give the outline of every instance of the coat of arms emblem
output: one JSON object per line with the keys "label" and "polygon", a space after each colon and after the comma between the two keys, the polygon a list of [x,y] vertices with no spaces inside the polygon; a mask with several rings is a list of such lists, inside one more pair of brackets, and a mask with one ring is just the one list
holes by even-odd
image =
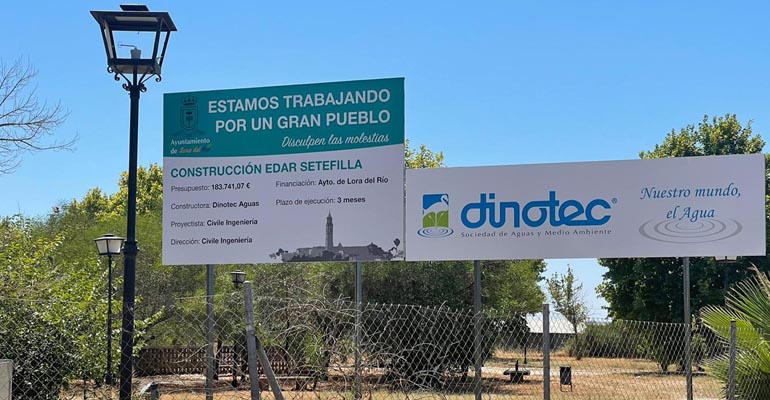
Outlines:
{"label": "coat of arms emblem", "polygon": [[180,108],[180,123],[183,129],[189,131],[195,130],[198,124],[198,115],[197,98],[191,95],[189,95],[182,98],[182,105]]}

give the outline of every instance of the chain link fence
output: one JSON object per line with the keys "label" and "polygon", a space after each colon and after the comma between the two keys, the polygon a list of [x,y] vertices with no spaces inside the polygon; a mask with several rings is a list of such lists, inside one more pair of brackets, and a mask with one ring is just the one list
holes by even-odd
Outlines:
{"label": "chain link fence", "polygon": [[[253,298],[256,332],[285,399],[406,399],[429,398],[460,399],[620,399],[687,399],[685,373],[691,368],[693,399],[725,399],[730,345],[697,322],[691,328],[691,366],[685,365],[685,325],[634,321],[589,321],[576,327],[556,314],[545,320],[539,315],[475,315],[469,311],[408,305],[358,304],[344,300],[300,300],[257,296]],[[140,302],[137,306],[133,387],[135,398],[192,399],[251,399],[251,384],[258,384],[261,398],[273,398],[264,369],[258,367],[259,382],[251,382],[243,292],[213,296],[213,320],[207,324],[207,296],[179,298],[170,307],[146,316]],[[0,378],[0,400],[12,390],[13,399],[118,399],[118,386],[105,384],[106,356],[106,330],[78,325],[78,321],[49,321],[43,311],[52,304],[3,298],[0,314],[0,360]],[[756,340],[739,347],[736,357],[739,398],[768,399],[767,365],[752,364],[751,351],[767,350],[767,342]],[[119,360],[120,317],[112,325],[114,360]],[[2,371],[13,362],[12,379]],[[117,362],[112,367],[114,376],[119,376]]]}

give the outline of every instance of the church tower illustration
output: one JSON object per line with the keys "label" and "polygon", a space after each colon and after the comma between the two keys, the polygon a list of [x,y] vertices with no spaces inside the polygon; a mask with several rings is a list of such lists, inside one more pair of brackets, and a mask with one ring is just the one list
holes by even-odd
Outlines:
{"label": "church tower illustration", "polygon": [[[392,250],[396,250],[401,240],[397,239],[393,242],[397,245],[390,250],[386,250],[372,242],[362,245],[344,245],[339,241],[335,246],[334,237],[334,229],[333,218],[329,210],[326,218],[325,235],[325,242],[316,246],[302,247],[298,247],[296,251],[286,251],[281,248],[278,252],[270,255],[273,258],[280,257],[281,261],[286,262],[304,262],[327,261],[337,261],[341,262],[350,261],[385,261],[392,260],[397,257],[401,258],[404,256]],[[342,230],[346,229],[345,221],[343,221]]]}
{"label": "church tower illustration", "polygon": [[327,251],[333,251],[333,223],[331,214],[329,212],[326,223],[326,234],[325,247]]}

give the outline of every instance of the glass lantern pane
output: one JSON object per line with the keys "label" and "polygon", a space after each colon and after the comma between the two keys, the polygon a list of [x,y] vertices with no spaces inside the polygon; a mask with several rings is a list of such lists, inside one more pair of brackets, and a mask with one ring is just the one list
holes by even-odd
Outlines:
{"label": "glass lantern pane", "polygon": [[108,249],[107,240],[103,239],[95,241],[97,248],[99,254],[102,255],[108,254]]}
{"label": "glass lantern pane", "polygon": [[116,239],[111,239],[108,241],[109,245],[109,253],[112,254],[120,254],[123,241],[123,239],[121,238],[114,238]]}
{"label": "glass lantern pane", "polygon": [[[117,31],[113,32],[116,49],[116,58],[121,58],[128,59],[132,58],[132,50],[137,49],[141,51],[140,56],[141,59],[150,59],[152,56],[155,44],[156,32],[132,32]],[[161,42],[158,47],[162,46]]]}

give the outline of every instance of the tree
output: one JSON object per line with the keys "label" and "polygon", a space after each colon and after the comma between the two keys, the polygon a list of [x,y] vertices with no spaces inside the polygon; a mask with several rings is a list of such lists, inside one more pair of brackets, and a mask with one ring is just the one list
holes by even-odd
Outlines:
{"label": "tree", "polygon": [[98,344],[103,343],[105,303],[96,301],[104,280],[94,270],[94,255],[85,255],[84,269],[58,257],[64,236],[45,234],[45,224],[18,216],[0,220],[0,310],[0,358],[15,359],[13,382],[14,398],[27,399],[59,399],[59,392],[72,378],[99,379],[103,372],[103,348]]}
{"label": "tree", "polygon": [[[708,306],[703,309],[702,316],[705,325],[724,341],[729,343],[731,319],[736,321],[737,354],[736,359],[736,397],[763,400],[770,400],[770,348],[768,344],[770,340],[770,275],[756,271],[756,276],[735,286],[728,295],[726,306]],[[723,355],[712,362],[714,374],[727,386],[729,361],[728,355]]]}
{"label": "tree", "polygon": [[406,139],[405,146],[405,164],[406,168],[436,168],[445,167],[443,152],[434,153],[423,144],[420,145],[419,150],[414,150],[409,147],[409,141]]}
{"label": "tree", "polygon": [[48,321],[40,314],[29,307],[29,304],[21,300],[0,297],[0,306],[4,312],[0,316],[0,354],[4,358],[14,360],[14,370],[12,382],[12,398],[22,400],[52,400],[59,399],[61,389],[67,385],[79,363],[78,350],[65,330]]}
{"label": "tree", "polygon": [[[204,279],[200,268],[180,268],[161,265],[162,171],[158,165],[152,164],[147,167],[138,167],[138,186],[142,192],[138,195],[137,234],[140,250],[137,260],[137,293],[135,351],[139,350],[152,336],[151,328],[171,314],[164,311],[178,302],[177,297],[196,293],[196,289],[203,288]],[[117,193],[110,195],[104,193],[98,188],[90,189],[82,199],[74,199],[57,207],[53,213],[38,221],[42,236],[49,235],[63,238],[53,257],[59,263],[70,266],[81,275],[88,270],[95,292],[91,295],[101,302],[100,306],[106,303],[107,290],[106,285],[107,259],[96,255],[93,239],[107,233],[121,234],[125,229],[125,216],[127,181],[124,172],[121,176]],[[121,258],[113,256],[113,282],[115,301],[120,302],[123,264]],[[88,318],[103,319],[104,312],[94,311]],[[92,347],[99,357],[104,356],[101,347]],[[102,323],[93,325],[99,327]]]}
{"label": "tree", "polygon": [[[614,318],[669,322],[683,322],[683,305],[682,260],[678,258],[630,258],[626,259],[600,259],[599,263],[608,269],[598,291],[607,301],[610,316]],[[644,159],[671,157],[760,153],[765,143],[759,134],[754,134],[750,121],[743,126],[734,115],[728,114],[722,117],[710,118],[706,116],[696,125],[688,125],[677,132],[673,130],[667,135],[661,144],[657,145],[650,151],[642,151],[639,156]],[[711,258],[691,258],[691,300],[694,311],[708,305],[722,304],[724,300],[724,283],[726,274],[729,283],[740,281],[748,277],[747,269],[751,261],[765,271],[770,265],[767,257],[747,257],[735,264],[723,268]]]}
{"label": "tree", "polygon": [[38,72],[28,63],[24,63],[18,60],[9,65],[0,60],[0,174],[10,173],[20,165],[22,153],[32,151],[70,149],[76,140],[77,136],[62,140],[51,139],[55,130],[64,123],[67,114],[59,103],[50,105],[38,98],[33,82]]}
{"label": "tree", "polygon": [[[136,211],[138,215],[146,215],[156,211],[159,215],[162,211],[163,199],[163,172],[162,167],[157,164],[153,163],[146,167],[139,167],[137,170],[137,186]],[[110,198],[109,207],[110,212],[120,215],[126,215],[126,211],[128,194],[128,174],[125,172],[121,174],[119,182],[119,189],[117,193]]]}
{"label": "tree", "polygon": [[573,354],[578,360],[582,358],[579,344],[578,331],[579,326],[585,323],[588,317],[588,311],[582,291],[583,285],[576,280],[571,267],[568,265],[566,274],[562,275],[555,273],[550,279],[546,279],[547,287],[552,300],[555,306],[555,310],[563,315],[573,326],[575,348],[571,349]]}

